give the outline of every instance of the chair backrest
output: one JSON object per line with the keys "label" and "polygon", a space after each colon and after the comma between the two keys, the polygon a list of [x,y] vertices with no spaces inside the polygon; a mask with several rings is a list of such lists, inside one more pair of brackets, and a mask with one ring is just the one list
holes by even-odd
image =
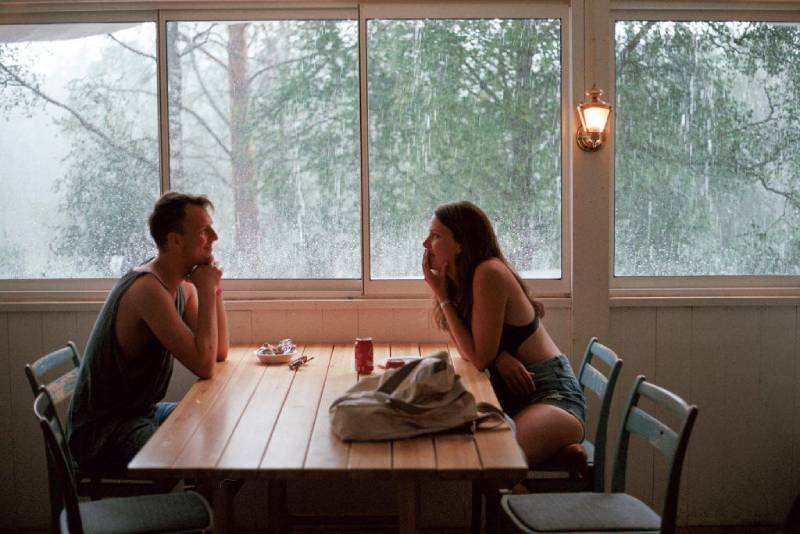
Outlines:
{"label": "chair backrest", "polygon": [[[648,381],[640,374],[636,379],[628,402],[624,411],[611,488],[611,492],[624,492],[628,451],[631,434],[639,435],[663,455],[667,466],[667,485],[661,512],[661,533],[675,533],[676,527],[677,505],[681,473],[689,438],[698,412],[698,407],[688,404],[675,394]],[[676,431],[639,406],[639,400],[643,397],[651,401],[657,407],[668,411],[677,417]]]}
{"label": "chair backrest", "polygon": [[41,387],[47,388],[54,405],[59,405],[65,400],[71,398],[74,391],[80,360],[80,355],[74,343],[70,340],[65,346],[43,356],[31,364],[25,365],[25,370],[33,395],[37,396]]}
{"label": "chair backrest", "polygon": [[[57,490],[57,498],[51,501],[51,505],[66,507],[69,532],[75,534],[82,534],[82,529],[75,478],[69,462],[65,438],[58,420],[55,416],[55,407],[47,389],[43,386],[34,401],[33,408],[43,434],[47,456],[48,474],[52,488]],[[54,515],[58,516],[59,510],[54,510]]]}
{"label": "chair backrest", "polygon": [[[593,491],[602,492],[604,488],[605,474],[605,462],[607,446],[607,430],[612,398],[623,361],[614,351],[600,343],[597,338],[593,336],[586,348],[577,378],[584,392],[591,391],[598,399],[600,404],[598,421],[594,440]],[[607,377],[591,363],[598,358],[609,369]]]}

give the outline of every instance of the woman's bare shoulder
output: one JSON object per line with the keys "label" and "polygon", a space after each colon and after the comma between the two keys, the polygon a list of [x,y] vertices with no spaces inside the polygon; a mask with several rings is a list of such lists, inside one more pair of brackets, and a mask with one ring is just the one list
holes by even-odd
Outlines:
{"label": "woman's bare shoulder", "polygon": [[474,283],[487,283],[495,285],[510,280],[514,280],[513,275],[508,267],[498,258],[489,258],[480,263],[475,269],[474,278]]}

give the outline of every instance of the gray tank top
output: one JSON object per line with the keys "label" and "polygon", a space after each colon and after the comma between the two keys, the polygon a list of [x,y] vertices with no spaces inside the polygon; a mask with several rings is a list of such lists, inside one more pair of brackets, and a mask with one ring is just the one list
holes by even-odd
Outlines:
{"label": "gray tank top", "polygon": [[[171,377],[173,368],[173,357],[156,339],[151,352],[147,356],[130,360],[122,356],[115,334],[115,325],[120,299],[138,277],[152,273],[131,270],[121,278],[111,291],[93,327],[81,364],[74,393],[69,405],[67,431],[70,447],[79,458],[89,458],[98,453],[120,423],[130,418],[150,415],[156,403],[163,399]],[[182,286],[178,286],[176,306],[179,315],[183,316],[185,305],[185,297]]]}

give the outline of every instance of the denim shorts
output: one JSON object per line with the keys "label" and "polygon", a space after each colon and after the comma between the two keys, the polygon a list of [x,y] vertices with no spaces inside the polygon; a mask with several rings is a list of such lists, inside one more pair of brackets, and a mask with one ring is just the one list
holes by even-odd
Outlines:
{"label": "denim shorts", "polygon": [[586,401],[580,385],[566,355],[561,354],[552,358],[525,366],[528,371],[534,374],[534,381],[535,391],[529,395],[515,395],[508,387],[493,365],[489,369],[491,382],[502,409],[508,414],[513,417],[526,407],[537,403],[544,403],[561,408],[574,416],[585,425],[586,419]]}
{"label": "denim shorts", "polygon": [[[125,471],[127,465],[177,406],[174,402],[158,402],[147,416],[142,416],[127,418],[112,427],[97,429],[91,435],[75,436],[74,441],[70,443],[74,457],[83,469],[109,471]],[[90,456],[85,455],[81,445],[81,437],[102,442],[98,452]]]}

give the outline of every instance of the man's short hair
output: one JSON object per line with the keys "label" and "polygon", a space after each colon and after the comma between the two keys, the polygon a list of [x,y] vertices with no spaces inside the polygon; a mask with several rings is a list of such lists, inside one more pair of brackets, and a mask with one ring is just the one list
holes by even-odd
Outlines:
{"label": "man's short hair", "polygon": [[159,198],[154,207],[153,211],[149,217],[149,227],[151,235],[159,249],[163,249],[167,242],[167,237],[170,232],[183,234],[183,220],[185,213],[185,206],[194,205],[204,208],[214,208],[213,203],[204,195],[193,195],[174,192],[167,192]]}

